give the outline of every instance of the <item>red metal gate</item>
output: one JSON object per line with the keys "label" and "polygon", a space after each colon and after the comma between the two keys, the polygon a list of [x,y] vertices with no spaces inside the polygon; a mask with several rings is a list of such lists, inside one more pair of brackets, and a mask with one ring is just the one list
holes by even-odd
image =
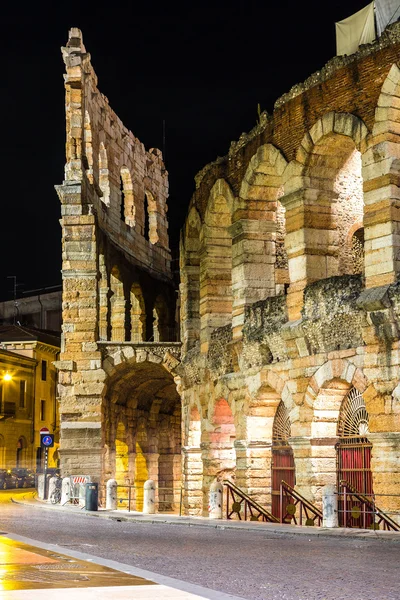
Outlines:
{"label": "red metal gate", "polygon": [[[280,485],[283,480],[292,487],[295,487],[295,468],[293,452],[289,445],[285,445],[283,446],[273,446],[272,453],[272,513],[275,517],[280,518]],[[286,511],[286,506],[291,500],[285,498],[285,505],[282,507],[284,515]]]}
{"label": "red metal gate", "polygon": [[[350,527],[363,527],[363,520],[361,517],[360,503],[355,500],[347,500],[346,515],[344,511],[343,495],[341,492],[341,481],[346,481],[361,494],[365,494],[369,500],[373,500],[373,489],[371,465],[371,454],[372,444],[365,438],[342,438],[337,445],[337,469],[339,500],[339,525]],[[367,514],[365,522],[367,527],[371,526],[373,522],[373,514]]]}

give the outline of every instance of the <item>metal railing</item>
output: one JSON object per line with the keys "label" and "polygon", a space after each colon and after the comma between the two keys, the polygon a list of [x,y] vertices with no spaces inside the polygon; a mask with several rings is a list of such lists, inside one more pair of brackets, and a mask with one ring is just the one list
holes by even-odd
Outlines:
{"label": "metal railing", "polygon": [[231,520],[233,515],[236,515],[239,520],[242,520],[242,510],[244,520],[256,521],[260,520],[266,522],[279,523],[278,519],[275,517],[266,509],[259,504],[229,480],[224,480],[223,484],[226,488],[226,518]]}
{"label": "metal railing", "polygon": [[[316,507],[297,491],[283,480],[282,479],[280,486],[280,523],[291,523],[293,520],[295,524],[303,525],[303,518],[305,518],[305,526],[313,526],[317,523],[319,527],[322,523],[323,515],[321,510]],[[299,507],[299,517],[295,516]]]}
{"label": "metal railing", "polygon": [[389,515],[394,514],[398,515],[398,511],[389,512],[385,512],[376,505],[375,501],[376,497],[399,498],[399,495],[387,494],[375,494],[361,493],[353,486],[348,482],[343,479],[340,483],[340,489],[338,493],[338,511],[340,524],[344,527],[370,529],[379,530],[382,525],[383,530],[392,531],[400,531],[400,525],[393,520]]}

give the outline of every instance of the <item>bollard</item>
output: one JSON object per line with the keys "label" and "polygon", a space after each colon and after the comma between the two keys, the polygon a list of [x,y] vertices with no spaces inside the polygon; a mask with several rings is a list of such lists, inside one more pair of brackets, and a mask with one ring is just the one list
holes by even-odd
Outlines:
{"label": "bollard", "polygon": [[61,505],[64,505],[70,502],[71,493],[70,484],[70,478],[65,476],[62,480],[62,486],[61,501]]}
{"label": "bollard", "polygon": [[338,499],[336,487],[333,485],[325,485],[323,489],[323,527],[332,528],[338,527]]}
{"label": "bollard", "polygon": [[216,481],[211,484],[209,495],[209,507],[208,507],[210,519],[222,519],[223,503],[223,486],[220,482]]}
{"label": "bollard", "polygon": [[53,476],[49,479],[48,486],[48,499],[50,500],[57,487],[57,482],[58,478],[54,476]]}
{"label": "bollard", "polygon": [[144,489],[143,512],[145,514],[155,514],[156,510],[155,501],[155,484],[153,480],[147,480],[144,484]]}
{"label": "bollard", "polygon": [[98,511],[98,483],[94,482],[87,482],[85,485],[85,510],[92,511]]}
{"label": "bollard", "polygon": [[117,508],[117,482],[115,479],[111,479],[107,481],[106,490],[106,509],[111,510],[116,510]]}

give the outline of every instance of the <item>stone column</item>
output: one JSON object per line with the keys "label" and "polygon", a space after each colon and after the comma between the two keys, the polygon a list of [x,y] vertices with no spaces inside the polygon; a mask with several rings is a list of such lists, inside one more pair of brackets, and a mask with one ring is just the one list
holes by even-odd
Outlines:
{"label": "stone column", "polygon": [[295,472],[296,490],[311,502],[314,502],[314,489],[312,489],[311,484],[314,476],[312,458],[311,442],[310,438],[304,437],[291,437],[288,441],[293,451],[295,466]]}
{"label": "stone column", "polygon": [[203,493],[202,489],[203,485],[203,473],[202,448],[184,447],[182,449],[184,460],[183,475],[184,479],[183,500],[184,513],[193,516],[201,516],[203,509]]}
{"label": "stone column", "polygon": [[289,320],[293,321],[301,318],[301,310],[303,306],[304,287],[315,281],[337,275],[338,267],[338,234],[336,226],[336,221],[333,217],[335,210],[334,206],[338,196],[333,192],[309,189],[300,189],[280,198],[286,209],[286,231],[285,244],[288,260],[290,283],[287,300]]}
{"label": "stone column", "polygon": [[275,250],[276,220],[260,220],[242,219],[235,222],[229,229],[232,239],[232,282],[233,310],[232,317],[233,339],[241,339],[244,322],[244,315],[245,307],[258,301],[276,295],[275,278],[275,268],[276,254]]}
{"label": "stone column", "polygon": [[271,472],[272,446],[270,442],[260,441],[247,442],[246,440],[235,440],[236,460],[236,485],[260,504],[264,507],[270,510],[271,506]]}
{"label": "stone column", "polygon": [[373,476],[373,492],[377,494],[376,501],[377,506],[389,514],[393,520],[400,524],[400,474],[399,470],[400,460],[400,433],[369,433],[368,438],[372,445],[371,464],[371,468]]}

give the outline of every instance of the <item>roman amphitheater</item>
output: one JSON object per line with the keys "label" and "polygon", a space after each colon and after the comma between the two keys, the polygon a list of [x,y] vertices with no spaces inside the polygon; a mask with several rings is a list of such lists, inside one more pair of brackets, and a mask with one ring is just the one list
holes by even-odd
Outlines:
{"label": "roman amphitheater", "polygon": [[335,58],[275,102],[273,114],[263,113],[253,130],[232,143],[225,156],[208,165],[195,177],[196,187],[181,234],[179,282],[171,270],[167,217],[168,177],[160,150],[147,149],[122,123],[100,91],[80,30],[72,28],[63,55],[66,68],[66,154],[65,181],[56,187],[61,201],[63,258],[63,348],[58,366],[61,425],[61,466],[63,474],[88,473],[99,483],[112,478],[136,486],[136,508],[141,509],[144,480],[153,479],[158,485],[160,503],[163,489],[182,488],[183,514],[208,515],[210,487],[217,481],[230,481],[278,518],[281,479],[314,505],[320,508],[324,486],[345,481],[362,493],[376,495],[376,503],[400,523],[400,391],[399,379],[400,301],[400,87],[400,24],[394,24],[373,44],[362,46],[355,55]]}

